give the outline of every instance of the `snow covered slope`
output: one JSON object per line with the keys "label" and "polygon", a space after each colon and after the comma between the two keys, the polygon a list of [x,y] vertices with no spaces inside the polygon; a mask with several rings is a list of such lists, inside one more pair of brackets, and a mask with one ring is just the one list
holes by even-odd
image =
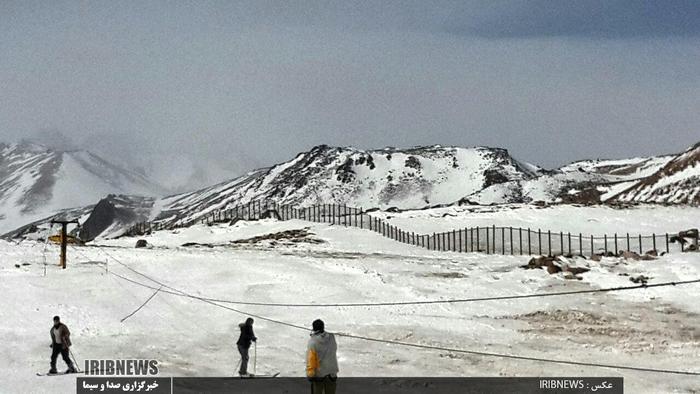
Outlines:
{"label": "snow covered slope", "polygon": [[536,201],[542,201],[550,203],[597,203],[604,202],[615,194],[633,185],[640,180],[652,175],[675,157],[667,154],[666,156],[646,157],[616,160],[588,160],[575,162],[545,173],[535,178],[508,182],[492,186],[467,197],[470,201],[482,204],[528,203]]}
{"label": "snow covered slope", "polygon": [[629,187],[613,197],[614,200],[623,201],[669,203],[700,204],[700,142],[684,152],[678,155],[652,174]]}
{"label": "snow covered slope", "polygon": [[[700,278],[700,253],[672,253],[651,261],[629,261],[615,257],[575,262],[590,269],[577,280],[568,280],[562,275],[520,268],[530,257],[433,251],[388,240],[375,233],[354,228],[299,221],[265,220],[161,231],[143,237],[152,248],[134,249],[136,238],[99,241],[88,247],[69,248],[68,269],[57,268],[59,246],[30,241],[17,244],[0,240],[0,291],[3,295],[1,336],[6,342],[5,354],[0,359],[0,393],[76,393],[76,376],[37,377],[34,373],[48,371],[50,317],[58,314],[71,330],[72,350],[77,359],[158,359],[161,376],[232,376],[239,358],[233,343],[239,331],[238,324],[254,314],[305,327],[322,317],[329,331],[418,344],[542,358],[698,372],[700,305],[697,301],[698,284],[568,296],[440,304],[369,307],[284,307],[228,305],[242,314],[195,299],[160,292],[145,304],[154,291],[123,279],[155,285],[131,269],[198,297],[273,303],[364,303],[441,300],[586,290],[634,285],[630,278],[647,277],[650,285]],[[358,376],[620,376],[625,378],[625,393],[696,393],[699,377],[546,363],[412,348],[337,336],[341,378]],[[303,377],[308,331],[255,318],[258,373],[280,372],[284,377]],[[576,208],[566,216],[574,223],[586,222],[591,210]],[[609,233],[616,218],[635,224],[621,209],[599,231]],[[268,236],[291,230],[303,234],[294,240],[273,240]],[[403,217],[407,227],[421,225],[424,219]],[[182,246],[191,242],[208,243],[213,247]],[[548,221],[531,223],[536,227],[548,227]],[[674,227],[660,216],[661,227]],[[258,241],[231,243],[258,237]]]}
{"label": "snow covered slope", "polygon": [[170,197],[163,200],[161,218],[190,220],[213,210],[258,199],[265,199],[299,206],[328,203],[345,204],[358,207],[398,207],[408,209],[432,205],[453,203],[468,195],[495,184],[532,179],[541,173],[541,168],[515,160],[503,149],[482,147],[466,148],[433,146],[409,149],[362,150],[351,148],[339,148],[322,145],[297,155],[294,159],[209,188]]}
{"label": "snow covered slope", "polygon": [[8,231],[67,208],[92,205],[110,193],[127,193],[150,196],[157,196],[164,193],[164,189],[150,181],[143,175],[114,165],[86,151],[54,151],[37,144],[22,143],[18,144],[0,144],[0,232]]}

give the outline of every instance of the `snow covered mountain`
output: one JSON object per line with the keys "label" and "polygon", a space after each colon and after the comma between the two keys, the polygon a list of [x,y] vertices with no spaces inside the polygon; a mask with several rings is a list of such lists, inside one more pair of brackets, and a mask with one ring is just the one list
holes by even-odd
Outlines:
{"label": "snow covered mountain", "polygon": [[[588,160],[575,162],[554,170],[544,170],[536,166],[515,160],[503,149],[482,147],[468,148],[434,146],[404,149],[363,150],[322,145],[299,154],[291,160],[203,189],[157,199],[132,196],[110,196],[95,204],[103,195],[86,200],[93,205],[89,215],[80,215],[91,225],[80,233],[89,239],[98,236],[117,236],[136,221],[150,220],[167,225],[192,222],[212,212],[257,200],[263,200],[296,206],[333,203],[366,208],[389,208],[412,209],[453,204],[556,203],[596,204],[626,202],[679,203],[699,204],[700,194],[700,143],[682,154],[615,160]],[[10,234],[27,234],[28,226]],[[31,226],[40,227],[41,222],[33,222]]]}
{"label": "snow covered mountain", "polygon": [[659,169],[612,197],[612,200],[634,202],[677,203],[700,205],[700,142],[668,161]]}
{"label": "snow covered mountain", "polygon": [[162,212],[158,217],[167,221],[187,221],[215,210],[262,199],[300,206],[327,203],[345,204],[364,208],[379,207],[421,208],[429,205],[448,204],[456,202],[465,196],[496,184],[533,179],[543,172],[539,167],[515,160],[503,149],[482,147],[468,148],[433,146],[408,149],[389,148],[378,150],[366,150],[332,147],[321,145],[298,155],[290,161],[256,171],[239,178],[197,191],[168,197],[159,202]]}
{"label": "snow covered mountain", "polygon": [[4,232],[69,208],[92,205],[109,194],[115,193],[134,194],[149,196],[158,196],[166,193],[162,187],[152,182],[143,175],[112,164],[87,151],[64,151],[52,150],[34,143],[21,143],[17,144],[0,144],[0,232]]}

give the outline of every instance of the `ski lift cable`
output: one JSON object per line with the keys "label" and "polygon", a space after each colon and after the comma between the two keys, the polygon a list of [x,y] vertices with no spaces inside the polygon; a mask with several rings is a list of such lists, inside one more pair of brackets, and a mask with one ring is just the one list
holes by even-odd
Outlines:
{"label": "ski lift cable", "polygon": [[[455,353],[469,354],[486,357],[492,357],[560,364],[603,368],[658,373],[700,376],[700,372],[679,370],[651,368],[625,365],[609,364],[543,358],[502,353],[488,352],[465,349],[414,343],[363,336],[340,332],[332,332],[337,336],[379,343],[424,349],[431,350],[437,350]],[[188,298],[201,301],[245,316],[249,316],[261,320],[305,331],[309,330],[307,327],[271,318],[261,315],[247,312],[200,297],[183,292],[177,293],[160,290],[167,294],[181,295]],[[137,285],[149,288],[153,287],[115,273],[112,270],[110,273]]]}
{"label": "ski lift cable", "polygon": [[[128,291],[122,285],[121,280],[131,281],[129,279],[105,269],[105,273],[109,274],[113,274],[115,282],[125,291]],[[86,260],[90,260],[90,258],[80,251],[80,249],[74,246],[70,245],[71,249],[77,254]],[[175,295],[182,296],[182,294],[164,290],[163,291],[161,287],[157,288],[153,287],[153,290],[161,289],[156,292],[162,292]],[[212,335],[215,335],[205,327],[203,327],[194,322],[200,329],[207,332]],[[182,312],[176,309],[171,303],[167,303],[168,306],[173,309],[178,313]],[[155,294],[154,293],[139,309],[143,307]],[[143,284],[144,287],[149,288],[148,285]],[[132,295],[130,291],[130,295]]]}
{"label": "ski lift cable", "polygon": [[[679,370],[653,368],[624,365],[597,363],[534,357],[502,353],[488,352],[465,349],[415,343],[383,339],[338,332],[332,332],[337,336],[373,342],[409,347],[431,350],[437,350],[455,353],[469,354],[488,357],[504,358],[549,363],[623,370],[680,375],[700,376],[700,372]],[[112,256],[117,263],[138,274],[162,286],[170,289],[186,297],[204,302],[246,316],[250,316],[268,322],[306,331],[309,331],[307,327],[271,318],[261,315],[250,313],[200,297],[193,295],[166,285],[159,281],[130,267]],[[110,271],[112,274],[144,287],[152,287]]]}

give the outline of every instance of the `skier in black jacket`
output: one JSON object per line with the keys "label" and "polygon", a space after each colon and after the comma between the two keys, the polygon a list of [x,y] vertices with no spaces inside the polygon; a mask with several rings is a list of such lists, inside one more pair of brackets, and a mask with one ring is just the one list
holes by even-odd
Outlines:
{"label": "skier in black jacket", "polygon": [[251,342],[256,342],[257,339],[253,331],[253,325],[254,321],[252,318],[248,318],[245,323],[238,324],[241,332],[239,338],[237,342],[238,349],[241,356],[241,360],[239,374],[241,376],[249,376],[247,371],[247,367],[249,359],[249,349],[251,345]]}

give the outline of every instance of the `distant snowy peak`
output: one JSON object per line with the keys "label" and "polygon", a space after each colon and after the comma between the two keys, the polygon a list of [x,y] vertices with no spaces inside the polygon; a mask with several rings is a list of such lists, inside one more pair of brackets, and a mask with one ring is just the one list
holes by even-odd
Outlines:
{"label": "distant snowy peak", "polygon": [[245,176],[208,188],[167,198],[163,202],[163,212],[160,217],[194,217],[214,210],[259,199],[268,199],[284,204],[291,204],[300,206],[327,203],[344,204],[361,207],[383,207],[419,208],[429,205],[454,203],[465,196],[495,184],[519,180],[533,179],[543,173],[539,167],[513,159],[505,149],[481,147],[469,148],[434,146],[405,149],[388,148],[377,150],[364,150],[321,145],[298,155],[290,161],[253,172]]}
{"label": "distant snowy peak", "polygon": [[112,164],[86,151],[60,151],[52,150],[37,144],[24,142],[17,144],[0,144],[0,230],[7,230],[67,208],[91,205],[105,196],[114,193],[158,196],[164,194],[164,189],[140,174]]}
{"label": "distant snowy peak", "polygon": [[644,202],[700,205],[700,142],[670,160],[662,167],[645,178],[640,180],[613,197],[614,200],[630,202]]}

